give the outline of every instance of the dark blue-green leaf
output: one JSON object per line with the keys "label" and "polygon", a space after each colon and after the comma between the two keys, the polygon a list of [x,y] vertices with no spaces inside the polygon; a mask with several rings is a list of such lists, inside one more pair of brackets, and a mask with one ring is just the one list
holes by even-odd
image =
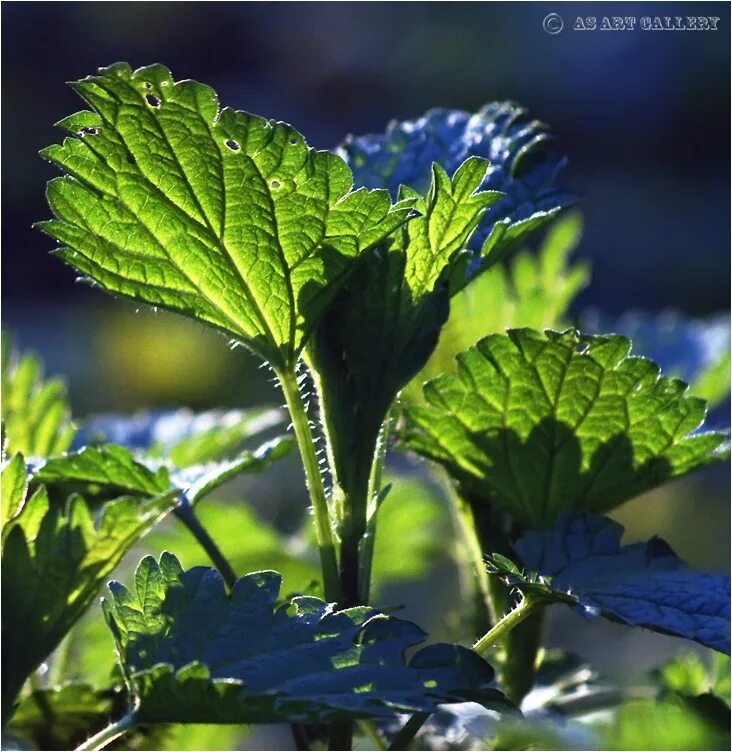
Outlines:
{"label": "dark blue-green leaf", "polygon": [[463,647],[438,643],[419,650],[407,663],[403,652],[424,640],[425,634],[415,625],[360,606],[340,612],[317,598],[303,597],[278,605],[280,577],[276,572],[257,572],[240,578],[229,596],[217,571],[201,567],[184,571],[175,557],[165,552],[159,562],[148,556],[139,565],[132,589],[113,582],[110,586],[111,598],[104,603],[107,618],[117,642],[123,668],[133,688],[140,722],[268,723],[286,721],[322,721],[358,717],[390,716],[397,712],[431,711],[440,703],[492,694],[493,669],[481,658]]}
{"label": "dark blue-green leaf", "polygon": [[601,615],[620,622],[686,638],[723,652],[730,653],[730,579],[728,575],[692,572],[664,541],[656,537],[646,542],[620,546],[624,527],[607,518],[586,514],[563,514],[552,531],[529,531],[514,546],[526,571],[524,575],[504,566],[500,561],[492,560],[491,568],[511,584],[540,596],[572,604],[588,617]]}

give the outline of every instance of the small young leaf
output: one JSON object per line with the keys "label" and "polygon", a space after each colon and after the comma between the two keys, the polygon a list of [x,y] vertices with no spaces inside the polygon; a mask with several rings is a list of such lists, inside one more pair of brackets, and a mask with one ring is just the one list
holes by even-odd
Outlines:
{"label": "small young leaf", "polygon": [[50,487],[60,486],[66,492],[78,490],[103,498],[123,493],[135,496],[149,497],[164,493],[176,495],[182,503],[193,504],[231,478],[243,472],[258,472],[270,463],[288,454],[295,447],[291,437],[282,436],[266,443],[254,451],[245,451],[227,461],[188,466],[179,469],[163,464],[161,460],[134,455],[126,448],[112,444],[85,447],[78,451],[51,458],[31,469],[32,484],[43,483]]}
{"label": "small young leaf", "polygon": [[431,711],[439,703],[480,696],[482,690],[492,693],[493,670],[483,659],[465,648],[440,643],[421,649],[407,663],[402,655],[407,648],[421,642],[426,636],[416,625],[361,607],[335,612],[332,606],[312,597],[298,597],[289,605],[276,606],[281,578],[276,572],[257,572],[241,578],[228,597],[218,572],[201,567],[183,571],[176,558],[165,552],[159,562],[148,556],[139,565],[133,590],[116,583],[110,584],[111,600],[104,603],[106,617],[116,636],[125,671],[131,680],[141,722],[269,723],[287,721],[319,722],[358,717],[390,716],[396,712]]}
{"label": "small young leaf", "polygon": [[8,719],[14,701],[25,680],[53,650],[94,599],[99,587],[132,544],[171,510],[175,500],[170,493],[141,502],[131,498],[120,498],[105,504],[101,510],[98,525],[93,522],[91,511],[82,497],[72,495],[64,510],[50,504],[44,488],[40,488],[21,505],[20,512],[6,524],[3,530],[2,573],[3,608],[2,635],[3,669],[2,673],[3,723]]}
{"label": "small young leaf", "polygon": [[62,259],[109,291],[197,318],[240,340],[278,369],[291,368],[318,319],[360,253],[405,222],[411,209],[408,202],[392,208],[387,191],[351,191],[351,174],[344,161],[330,152],[310,150],[301,135],[290,126],[229,109],[221,110],[214,90],[193,80],[175,82],[166,67],[155,65],[133,71],[121,62],[71,85],[93,110],[72,115],[58,124],[71,134],[62,144],[43,149],[42,156],[61,167],[67,174],[48,183],[47,198],[56,218],[39,226],[63,245],[57,252]]}
{"label": "small young leaf", "polygon": [[20,452],[26,456],[46,456],[66,451],[74,437],[75,429],[70,420],[70,411],[66,398],[66,392],[63,382],[58,379],[43,380],[41,363],[35,356],[29,355],[19,358],[3,349],[2,382],[2,419],[5,436],[5,445],[2,449],[9,454]]}
{"label": "small young leaf", "polygon": [[476,254],[485,256],[502,248],[501,253],[552,218],[560,208],[572,203],[575,195],[557,186],[556,177],[567,161],[552,148],[551,137],[542,123],[528,119],[525,110],[510,102],[493,102],[473,114],[457,110],[432,109],[419,119],[392,122],[382,135],[349,136],[340,147],[340,152],[352,168],[356,185],[372,188],[387,188],[396,197],[401,185],[407,185],[419,192],[427,191],[433,162],[450,174],[471,156],[488,160],[490,167],[481,180],[480,190],[499,190],[505,195],[489,208],[469,244]]}
{"label": "small young leaf", "polygon": [[25,463],[22,454],[16,454],[13,458],[3,463],[1,479],[2,502],[1,525],[4,526],[6,522],[16,516],[20,511],[25,500],[28,484]]}
{"label": "small young leaf", "polygon": [[547,527],[564,510],[603,512],[670,479],[721,460],[728,455],[723,433],[697,431],[705,416],[705,401],[687,395],[684,382],[660,376],[658,367],[646,358],[630,356],[630,341],[620,335],[581,336],[574,330],[540,333],[526,328],[487,337],[458,356],[458,374],[438,377],[424,386],[425,405],[407,409],[406,446],[444,466],[472,503],[497,505],[527,527]]}
{"label": "small young leaf", "polygon": [[610,519],[587,514],[575,515],[567,513],[559,517],[552,531],[529,531],[514,546],[527,573],[523,576],[513,565],[506,567],[502,561],[492,558],[490,568],[512,584],[539,597],[573,604],[588,617],[600,615],[634,626],[639,626],[689,639],[723,652],[730,653],[730,579],[728,575],[691,572],[663,540],[657,538],[620,547],[623,527]]}

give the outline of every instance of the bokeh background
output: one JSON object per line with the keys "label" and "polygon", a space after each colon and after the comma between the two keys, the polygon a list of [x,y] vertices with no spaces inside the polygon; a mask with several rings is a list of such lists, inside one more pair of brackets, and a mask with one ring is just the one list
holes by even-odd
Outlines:
{"label": "bokeh background", "polygon": [[[389,119],[415,117],[434,105],[475,110],[488,100],[515,99],[552,127],[570,161],[563,182],[580,193],[585,231],[579,254],[592,263],[592,282],[575,303],[574,314],[593,308],[612,318],[631,308],[655,313],[671,308],[696,318],[728,312],[730,286],[730,9],[726,3],[265,3],[28,2],[2,4],[2,262],[2,324],[20,348],[38,351],[50,372],[67,376],[75,415],[183,404],[197,409],[279,402],[268,375],[242,348],[230,353],[223,339],[175,316],[151,313],[74,282],[75,274],[48,254],[53,243],[30,225],[49,216],[43,186],[57,171],[37,156],[38,150],[62,137],[52,124],[82,106],[64,82],[88,75],[99,66],[125,59],[135,67],[161,61],[179,78],[196,78],[216,88],[223,103],[293,123],[318,148],[334,147],[346,134],[383,130]],[[634,539],[660,532],[693,566],[723,570],[729,567],[729,469],[723,466],[626,505],[618,514]],[[549,640],[558,645],[572,644],[610,673],[637,674],[679,647],[675,641],[599,624],[590,629],[566,614],[550,624]],[[295,529],[304,509],[295,462],[240,490],[266,519],[282,529]],[[574,32],[571,27],[576,16],[717,16],[717,32]],[[426,620],[438,613],[439,589],[427,576],[389,597],[407,604],[407,615]],[[556,36],[545,33],[541,22],[550,11],[562,15],[566,28]],[[448,603],[454,572],[434,571]],[[443,509],[432,522],[449,526]],[[440,634],[445,624],[426,624]]]}

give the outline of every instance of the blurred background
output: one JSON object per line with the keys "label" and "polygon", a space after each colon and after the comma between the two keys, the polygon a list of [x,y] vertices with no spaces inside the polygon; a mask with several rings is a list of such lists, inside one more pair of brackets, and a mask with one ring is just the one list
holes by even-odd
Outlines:
{"label": "blurred background", "polygon": [[[688,317],[728,316],[730,267],[730,9],[726,3],[264,3],[29,2],[2,4],[2,102],[5,107],[2,135],[2,323],[18,347],[41,354],[48,372],[66,376],[75,415],[184,404],[196,409],[280,402],[268,374],[242,348],[230,353],[223,339],[182,318],[142,310],[75,282],[75,274],[48,254],[53,242],[30,225],[49,216],[43,186],[57,171],[37,156],[38,150],[62,137],[52,124],[82,106],[64,82],[84,77],[103,65],[124,59],[136,67],[158,61],[169,66],[176,78],[196,78],[215,88],[224,104],[293,123],[314,147],[332,148],[348,133],[382,131],[390,119],[417,117],[433,105],[473,110],[494,99],[513,98],[550,126],[570,161],[562,182],[580,193],[585,232],[576,257],[591,262],[592,280],[572,304],[572,318],[592,308],[611,321],[630,308],[655,313],[673,309]],[[616,515],[635,539],[659,533],[696,567],[726,571],[729,565],[729,471],[727,466],[707,471],[626,505]],[[677,641],[604,624],[589,628],[564,610],[550,625],[549,642],[577,649],[612,674],[637,675],[679,648]],[[407,603],[407,613],[440,638],[449,635],[449,609],[457,609],[454,568],[436,555],[428,572],[420,564],[406,587],[388,593],[388,602]],[[266,521],[286,532],[298,528],[304,509],[298,466],[293,459],[287,467],[230,491],[229,497],[247,497]],[[717,32],[573,32],[576,16],[717,16]],[[411,477],[406,492],[429,500],[430,524],[438,536],[451,525],[439,493],[417,466],[394,466]],[[558,36],[545,33],[541,22],[548,13],[560,13],[566,26]],[[730,424],[727,407],[716,422]],[[436,615],[448,623],[424,623]]]}

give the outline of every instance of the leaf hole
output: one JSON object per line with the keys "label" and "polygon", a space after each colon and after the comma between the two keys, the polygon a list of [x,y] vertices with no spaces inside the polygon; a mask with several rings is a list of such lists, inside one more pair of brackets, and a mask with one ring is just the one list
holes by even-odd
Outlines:
{"label": "leaf hole", "polygon": [[270,181],[270,186],[273,190],[277,190],[281,187],[281,183],[277,180],[274,180]]}
{"label": "leaf hole", "polygon": [[149,105],[154,108],[159,108],[161,103],[159,98],[152,94],[148,94],[144,97]]}
{"label": "leaf hole", "polygon": [[150,82],[146,81],[143,83],[144,88],[150,90],[148,89],[152,89],[152,85]]}
{"label": "leaf hole", "polygon": [[232,139],[229,139],[225,141],[225,146],[229,148],[232,151],[238,151],[240,150],[240,146],[238,142]]}
{"label": "leaf hole", "polygon": [[95,127],[82,127],[77,134],[80,136],[92,135],[96,135],[99,133],[99,129]]}
{"label": "leaf hole", "polygon": [[294,146],[295,145],[299,142],[295,136],[293,136],[289,138],[289,144]]}

